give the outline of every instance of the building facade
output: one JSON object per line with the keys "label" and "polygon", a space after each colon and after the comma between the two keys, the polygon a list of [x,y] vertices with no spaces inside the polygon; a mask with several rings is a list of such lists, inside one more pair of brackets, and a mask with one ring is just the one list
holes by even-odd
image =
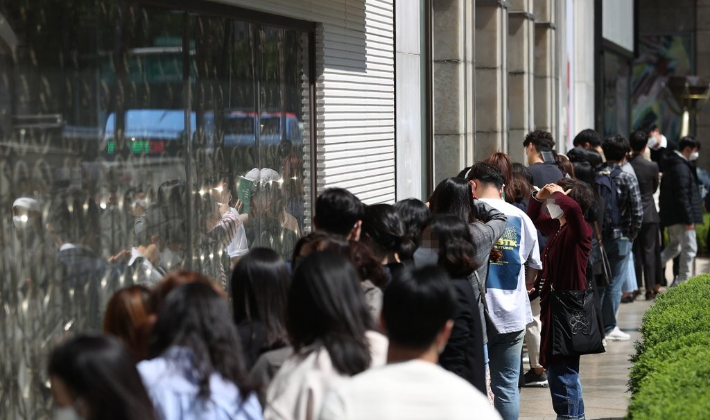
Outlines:
{"label": "building facade", "polygon": [[[213,232],[223,204],[238,209],[247,247],[270,246],[289,259],[297,238],[310,229],[316,195],[328,187],[346,187],[368,204],[427,197],[439,181],[498,150],[523,162],[523,136],[536,128],[552,131],[561,152],[569,147],[576,131],[597,126],[595,101],[598,66],[598,8],[593,0],[83,0],[68,2],[43,0],[0,0],[0,240],[2,244],[0,299],[0,419],[49,419],[51,405],[46,376],[47,349],[68,333],[101,329],[101,311],[114,291],[136,281],[137,275],[121,256],[123,251],[156,244],[168,256],[155,261],[156,266],[189,268],[219,279],[222,266],[228,279],[233,255]],[[152,213],[160,212],[163,221],[152,231]]]}

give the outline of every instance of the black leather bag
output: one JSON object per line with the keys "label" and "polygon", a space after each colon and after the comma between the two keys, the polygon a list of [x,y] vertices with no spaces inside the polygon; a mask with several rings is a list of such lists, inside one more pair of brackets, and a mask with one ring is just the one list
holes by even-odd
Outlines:
{"label": "black leather bag", "polygon": [[552,354],[556,356],[571,356],[601,353],[606,352],[602,343],[604,337],[602,319],[598,315],[594,299],[594,291],[588,286],[586,290],[574,291],[558,291],[554,289],[550,291],[551,327],[552,345]]}
{"label": "black leather bag", "polygon": [[597,247],[598,245],[597,254],[594,263],[592,264],[592,268],[596,283],[598,287],[606,287],[610,284],[613,277],[609,260],[606,252],[603,243],[598,224],[595,220],[594,225],[597,241]]}

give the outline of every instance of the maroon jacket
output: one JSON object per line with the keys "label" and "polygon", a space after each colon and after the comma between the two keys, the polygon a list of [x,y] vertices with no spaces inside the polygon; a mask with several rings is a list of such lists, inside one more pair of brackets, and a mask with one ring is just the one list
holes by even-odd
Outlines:
{"label": "maroon jacket", "polygon": [[583,290],[586,286],[586,273],[592,238],[592,229],[586,221],[579,205],[571,198],[562,193],[558,192],[551,196],[564,212],[566,223],[561,228],[559,220],[550,218],[547,214],[542,211],[543,203],[535,199],[530,200],[527,213],[534,223],[537,229],[548,237],[548,241],[541,255],[543,268],[538,280],[545,279],[541,292],[541,320],[542,324],[541,337],[540,364],[545,368],[552,359],[551,344],[549,295],[551,285],[557,290]]}

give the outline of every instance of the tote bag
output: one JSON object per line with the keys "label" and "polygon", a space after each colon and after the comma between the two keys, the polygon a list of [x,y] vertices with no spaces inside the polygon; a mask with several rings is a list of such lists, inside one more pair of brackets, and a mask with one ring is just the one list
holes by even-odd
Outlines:
{"label": "tote bag", "polygon": [[550,297],[552,344],[552,354],[556,356],[573,356],[606,352],[602,343],[604,336],[602,323],[595,307],[593,290],[587,285],[586,290],[568,290],[564,291],[550,290]]}

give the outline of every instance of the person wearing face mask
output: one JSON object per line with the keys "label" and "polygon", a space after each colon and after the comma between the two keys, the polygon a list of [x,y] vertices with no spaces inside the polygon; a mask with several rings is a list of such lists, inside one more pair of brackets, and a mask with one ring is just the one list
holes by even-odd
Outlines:
{"label": "person wearing face mask", "polygon": [[661,133],[659,128],[656,124],[650,123],[640,127],[640,130],[646,132],[648,139],[647,145],[648,147],[650,160],[658,164],[660,172],[663,172],[663,162],[665,157],[669,154],[678,149],[678,145],[675,141],[669,140]]}
{"label": "person wearing face mask", "polygon": [[676,285],[687,280],[691,274],[693,263],[697,250],[696,223],[703,223],[702,210],[698,179],[693,162],[699,157],[700,143],[691,136],[685,136],[679,143],[680,150],[668,155],[663,162],[665,170],[661,183],[660,204],[660,216],[662,225],[667,227],[670,241],[661,254],[661,264],[665,264],[680,254],[680,263],[679,272],[672,285]]}
{"label": "person wearing face mask", "polygon": [[53,420],[130,420],[134,419],[157,420],[148,394],[142,382],[131,355],[118,339],[99,335],[79,335],[68,340],[54,349],[49,359],[48,370],[54,403]]}
{"label": "person wearing face mask", "polygon": [[[579,356],[553,356],[552,350],[550,290],[584,290],[586,286],[586,274],[592,239],[592,229],[583,216],[594,201],[594,194],[586,184],[578,180],[565,178],[560,180],[555,184],[547,184],[529,201],[528,214],[537,228],[550,238],[542,253],[543,267],[538,286],[541,292],[541,318],[542,324],[540,358],[540,364],[548,370],[548,378],[553,407],[559,418],[584,419],[584,407],[581,385],[579,378]],[[542,209],[544,205],[547,209],[548,215]]]}

